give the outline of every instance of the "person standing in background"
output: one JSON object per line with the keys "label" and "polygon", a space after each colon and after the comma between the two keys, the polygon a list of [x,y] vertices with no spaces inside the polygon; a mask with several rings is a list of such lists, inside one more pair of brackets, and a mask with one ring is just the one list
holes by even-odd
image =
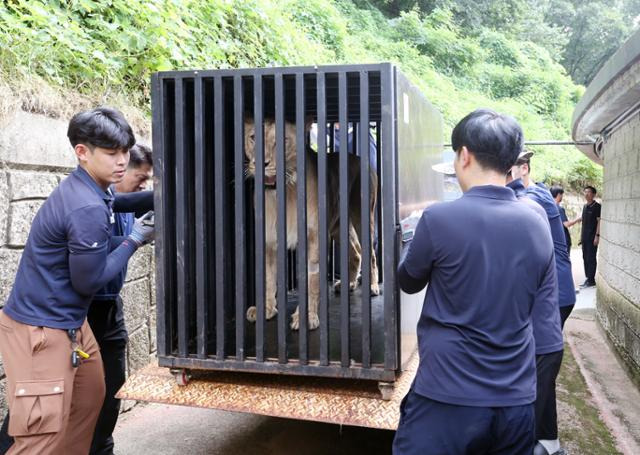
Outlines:
{"label": "person standing in background", "polygon": [[550,191],[557,205],[560,215],[561,220],[563,224],[564,230],[567,246],[567,252],[570,254],[572,243],[570,233],[568,228],[571,226],[571,222],[568,220],[565,209],[559,204],[563,201],[564,189],[560,186],[552,186]]}
{"label": "person standing in background", "polygon": [[591,287],[596,285],[595,276],[597,265],[597,249],[599,244],[600,230],[601,205],[595,199],[597,192],[595,187],[589,185],[584,188],[583,193],[586,201],[581,216],[570,222],[569,226],[582,222],[581,241],[583,256],[584,268],[586,280],[580,287]]}

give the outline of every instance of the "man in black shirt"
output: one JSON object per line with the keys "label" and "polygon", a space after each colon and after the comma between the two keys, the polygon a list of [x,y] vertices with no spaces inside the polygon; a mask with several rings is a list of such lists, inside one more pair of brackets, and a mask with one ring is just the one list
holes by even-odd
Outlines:
{"label": "man in black shirt", "polygon": [[582,225],[581,240],[586,281],[580,287],[588,287],[595,286],[595,275],[597,263],[597,248],[599,243],[600,231],[601,204],[595,201],[595,197],[597,193],[596,187],[591,186],[584,187],[584,195],[587,203],[584,205],[581,218],[577,218],[568,224],[572,225],[581,221]]}
{"label": "man in black shirt", "polygon": [[557,205],[560,215],[561,220],[563,224],[564,231],[567,248],[568,253],[570,254],[571,248],[571,238],[570,233],[568,229],[571,225],[571,222],[568,220],[565,209],[559,204],[563,201],[564,189],[560,186],[554,186],[549,189]]}

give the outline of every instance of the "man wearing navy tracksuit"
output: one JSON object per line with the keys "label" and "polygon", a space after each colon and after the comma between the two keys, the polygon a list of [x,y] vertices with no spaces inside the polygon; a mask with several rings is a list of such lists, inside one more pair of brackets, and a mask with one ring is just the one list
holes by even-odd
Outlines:
{"label": "man wearing navy tracksuit", "polygon": [[477,110],[465,117],[453,130],[452,143],[456,156],[454,163],[456,174],[464,194],[460,199],[431,206],[425,210],[416,228],[415,235],[398,268],[398,282],[404,292],[415,293],[429,284],[418,328],[420,363],[413,385],[402,403],[400,422],[393,445],[394,454],[531,454],[535,443],[533,403],[536,397],[535,347],[531,317],[537,305],[548,305],[558,291],[552,241],[547,225],[537,214],[517,200],[512,190],[504,186],[505,176],[522,150],[522,130],[514,119],[488,110]]}

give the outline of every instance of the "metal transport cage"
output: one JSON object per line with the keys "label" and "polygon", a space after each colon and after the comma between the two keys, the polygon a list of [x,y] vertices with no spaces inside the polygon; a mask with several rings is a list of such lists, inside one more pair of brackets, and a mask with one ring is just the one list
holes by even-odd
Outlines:
{"label": "metal transport cage", "polygon": [[[157,323],[158,359],[160,366],[185,369],[226,370],[394,381],[416,348],[416,328],[424,293],[409,296],[398,291],[395,277],[402,247],[400,221],[442,197],[442,178],[430,169],[442,156],[442,117],[394,65],[384,64],[162,72],[153,75],[152,94],[156,229]],[[357,249],[351,242],[353,229],[360,244],[361,272],[357,282],[348,277]],[[251,134],[256,175],[248,176],[246,128],[258,125]],[[275,150],[275,178],[266,175],[266,149]],[[314,291],[317,296],[317,329],[309,317]],[[379,296],[372,290],[372,264],[377,263]],[[269,301],[275,297],[276,315],[267,320]],[[316,169],[317,183],[307,185],[309,167]],[[317,245],[317,268],[311,265],[313,245]],[[290,327],[299,306],[299,328]],[[293,229],[279,222],[294,217]],[[286,160],[297,173],[292,184],[291,169],[284,166]],[[270,250],[267,242],[275,238],[277,247]],[[254,306],[253,322],[246,312]],[[285,194],[290,197],[293,205],[286,204]],[[314,283],[309,274],[319,277]],[[308,230],[315,221],[315,231]]]}

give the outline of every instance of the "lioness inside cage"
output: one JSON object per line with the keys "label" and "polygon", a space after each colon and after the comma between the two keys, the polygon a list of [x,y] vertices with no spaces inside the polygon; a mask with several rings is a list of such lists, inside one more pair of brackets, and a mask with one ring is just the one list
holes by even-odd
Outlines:
{"label": "lioness inside cage", "polygon": [[[277,210],[276,173],[277,162],[275,121],[267,118],[264,122],[264,171],[265,223],[266,303],[265,313],[267,320],[276,316],[277,243],[278,217]],[[318,309],[319,291],[319,278],[318,208],[317,153],[307,145],[305,149],[307,156],[306,177],[307,203],[308,272],[308,295],[309,299],[308,322],[309,330],[319,327]],[[348,173],[349,237],[348,241],[349,263],[348,277],[350,291],[356,288],[361,267],[362,247],[360,241],[361,233],[360,157],[348,153]],[[287,248],[294,249],[297,245],[297,192],[296,125],[285,121],[286,232]],[[339,242],[339,154],[330,152],[327,156],[327,211],[329,236]],[[256,172],[255,151],[255,126],[252,119],[246,119],[244,128],[245,150],[247,161],[247,177],[254,177]],[[370,173],[370,233],[374,232],[374,216],[377,200],[377,174],[372,166]],[[371,294],[380,295],[376,257],[373,245],[375,238],[371,234]],[[294,330],[299,329],[299,309],[295,309],[290,326]],[[255,305],[247,309],[247,319],[255,322],[257,313]],[[309,131],[310,123],[306,123],[305,132]],[[334,288],[339,291],[339,282]]]}

